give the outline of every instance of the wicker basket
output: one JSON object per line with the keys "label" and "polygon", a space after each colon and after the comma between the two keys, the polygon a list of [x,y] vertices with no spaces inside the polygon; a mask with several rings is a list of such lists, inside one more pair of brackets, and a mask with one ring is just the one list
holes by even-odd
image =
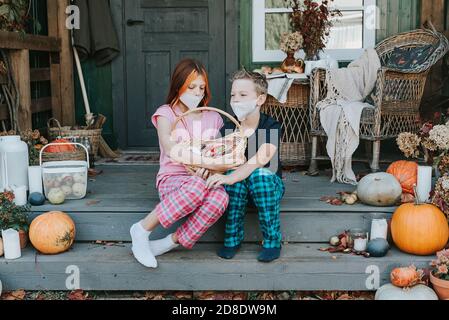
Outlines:
{"label": "wicker basket", "polygon": [[[79,129],[73,129],[69,126],[62,127],[57,119],[52,118],[47,121],[48,130],[48,134],[51,141],[55,140],[59,137],[63,138],[66,137],[74,137],[74,136],[82,138],[88,137],[91,146],[91,150],[90,154],[95,157],[97,157],[99,148],[102,129],[86,129],[86,127],[82,127]],[[57,126],[52,126],[52,123],[56,123]]]}
{"label": "wicker basket", "polygon": [[281,139],[280,154],[281,162],[283,166],[309,165],[311,146],[310,138],[309,101],[309,97],[310,87],[308,82],[294,82],[288,93],[287,102],[283,104],[270,95],[265,103],[262,107],[261,111],[269,115],[281,123],[283,134]]}
{"label": "wicker basket", "polygon": [[[219,164],[223,164],[223,171],[215,171],[212,173],[222,173],[237,166],[243,165],[246,161],[245,152],[246,152],[247,140],[246,136],[243,134],[241,126],[231,115],[219,109],[208,107],[203,107],[187,111],[178,117],[174,123],[172,129],[172,133],[173,133],[177,125],[183,118],[192,113],[204,111],[215,111],[229,118],[236,126],[238,130],[233,133],[222,138],[212,140],[200,141],[191,139],[182,141],[176,145],[182,150],[187,150],[197,146],[201,148],[200,152],[204,161],[214,161],[221,160]],[[191,172],[201,167],[200,165],[190,165],[185,167]],[[215,153],[213,149],[221,149],[222,152]]]}
{"label": "wicker basket", "polygon": [[[87,156],[86,148],[80,144],[72,143],[51,143],[43,147],[41,154],[41,160],[44,164],[46,162],[61,161],[88,161]],[[45,149],[50,146],[56,146],[59,145],[73,145],[76,149],[75,151],[61,152],[45,152]]]}

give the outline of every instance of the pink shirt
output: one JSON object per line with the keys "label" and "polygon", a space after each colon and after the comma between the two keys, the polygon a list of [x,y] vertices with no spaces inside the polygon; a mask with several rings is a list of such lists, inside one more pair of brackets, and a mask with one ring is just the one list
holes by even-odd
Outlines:
{"label": "pink shirt", "polygon": [[[220,129],[223,127],[223,121],[219,113],[211,111],[203,111],[201,120],[193,120],[188,118],[184,118],[185,121],[178,122],[176,129],[176,136],[179,140],[192,137],[205,140],[216,138],[219,134]],[[162,179],[168,176],[189,174],[185,168],[184,165],[174,162],[163,149],[161,143],[159,143],[160,149],[160,169],[156,181],[157,188]],[[151,120],[154,126],[157,128],[157,122],[159,117],[165,117],[172,125],[176,119],[182,113],[177,107],[175,111],[168,105],[163,105],[157,109]]]}

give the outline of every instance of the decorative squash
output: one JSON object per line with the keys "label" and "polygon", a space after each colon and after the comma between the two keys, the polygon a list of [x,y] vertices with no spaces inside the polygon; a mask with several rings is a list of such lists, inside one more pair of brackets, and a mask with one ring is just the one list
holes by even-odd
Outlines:
{"label": "decorative squash", "polygon": [[358,199],[365,204],[373,206],[392,206],[396,204],[400,199],[402,194],[402,190],[401,186],[397,180],[393,175],[386,173],[376,173],[365,176],[359,183],[357,189]]}
{"label": "decorative squash", "polygon": [[418,164],[414,162],[410,161],[398,161],[391,164],[387,170],[387,173],[391,174],[396,177],[400,184],[404,193],[410,194],[414,195],[414,186],[417,185],[417,180]]}
{"label": "decorative squash", "polygon": [[[66,152],[74,152],[76,151],[76,147],[75,146],[71,144],[66,144],[68,145],[52,145],[48,146],[45,150],[45,152],[51,153]],[[69,143],[71,142],[65,139],[58,139],[56,140],[55,140],[51,143]]]}
{"label": "decorative squash", "polygon": [[42,206],[45,202],[45,198],[43,194],[39,193],[31,193],[29,197],[29,203],[33,206]]}
{"label": "decorative squash", "polygon": [[73,244],[76,231],[74,222],[68,215],[62,212],[49,212],[35,218],[31,224],[29,232],[29,236],[32,244],[39,251],[44,254],[58,254],[67,251]]}
{"label": "decorative squash", "polygon": [[407,253],[424,256],[433,254],[443,249],[447,244],[449,236],[449,229],[446,217],[440,209],[433,205],[429,204],[403,204],[397,209],[393,215],[391,223],[391,230],[393,241],[399,249]]}
{"label": "decorative squash", "polygon": [[367,246],[367,250],[366,251],[371,255],[369,256],[374,257],[378,258],[386,256],[390,248],[389,244],[386,239],[381,238],[377,238],[370,241]]}
{"label": "decorative squash", "polygon": [[418,285],[411,288],[399,288],[391,284],[387,284],[378,289],[375,296],[375,300],[438,300],[438,297],[434,291],[430,288],[424,285]]}
{"label": "decorative squash", "polygon": [[421,276],[419,272],[417,270],[415,266],[409,266],[411,267],[395,268],[390,274],[390,278],[391,282],[394,286],[402,288],[409,287],[416,285],[417,283],[421,281]]}

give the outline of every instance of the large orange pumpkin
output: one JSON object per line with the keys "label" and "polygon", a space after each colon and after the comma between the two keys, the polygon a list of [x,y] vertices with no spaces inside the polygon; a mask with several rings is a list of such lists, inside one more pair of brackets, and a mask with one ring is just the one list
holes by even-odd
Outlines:
{"label": "large orange pumpkin", "polygon": [[29,235],[30,241],[37,250],[44,254],[58,254],[67,251],[73,244],[76,232],[75,225],[72,219],[66,214],[62,212],[58,212],[54,211],[43,214],[34,219],[30,226]]}
{"label": "large orange pumpkin", "polygon": [[392,217],[391,226],[391,231],[394,242],[399,249],[407,253],[424,256],[434,254],[444,248],[448,242],[449,234],[449,229],[447,219],[443,212],[434,205],[426,204],[404,204],[397,209]]}
{"label": "large orange pumpkin", "polygon": [[400,183],[402,187],[404,193],[414,194],[414,185],[417,185],[418,164],[414,162],[408,161],[398,161],[391,164],[387,170],[387,172],[395,176]]}
{"label": "large orange pumpkin", "polygon": [[[45,150],[45,152],[51,153],[66,152],[72,152],[76,151],[76,147],[75,146],[71,144],[66,144],[68,145],[52,145],[48,146]],[[55,139],[52,143],[69,143],[71,142],[65,139],[58,139],[56,141]]]}

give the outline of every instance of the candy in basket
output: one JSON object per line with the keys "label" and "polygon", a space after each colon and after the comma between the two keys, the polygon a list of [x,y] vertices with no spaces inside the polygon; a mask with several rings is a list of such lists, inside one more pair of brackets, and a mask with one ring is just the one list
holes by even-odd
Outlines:
{"label": "candy in basket", "polygon": [[[233,133],[221,138],[212,140],[201,141],[193,139],[185,140],[177,144],[178,148],[201,155],[204,162],[207,163],[219,163],[222,169],[221,171],[216,171],[213,173],[223,173],[228,170],[244,164],[246,160],[245,154],[247,142],[247,138],[243,133],[240,125],[237,120],[227,113],[219,109],[208,107],[203,107],[188,111],[180,116],[177,119],[173,126],[173,130],[175,129],[178,122],[184,117],[191,113],[205,111],[215,111],[229,118],[236,126],[238,130]],[[200,164],[196,165],[189,165],[187,169],[194,170],[200,168]]]}

